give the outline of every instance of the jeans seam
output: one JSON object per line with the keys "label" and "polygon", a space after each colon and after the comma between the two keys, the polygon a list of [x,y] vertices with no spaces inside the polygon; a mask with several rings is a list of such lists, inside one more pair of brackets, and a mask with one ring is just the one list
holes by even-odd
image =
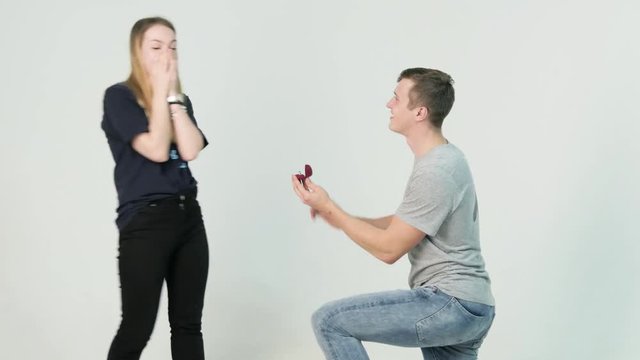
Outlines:
{"label": "jeans seam", "polygon": [[[323,339],[327,344],[331,353],[331,357],[335,359],[336,357],[337,359],[337,353],[333,344],[331,341],[327,341]],[[322,332],[325,339],[329,338],[329,332],[324,328],[320,328],[321,332]]]}
{"label": "jeans seam", "polygon": [[473,319],[481,319],[486,317],[486,314],[485,316],[481,315],[477,315],[466,309],[460,302],[458,298],[453,297],[453,300],[455,300],[454,305],[459,308],[462,313],[466,315],[465,316],[469,317]]}
{"label": "jeans seam", "polygon": [[413,299],[407,299],[403,301],[385,302],[370,302],[363,305],[351,305],[346,307],[340,308],[334,311],[327,315],[326,320],[328,321],[340,313],[358,310],[372,308],[372,307],[384,305],[384,306],[391,305],[401,304],[413,302]]}
{"label": "jeans seam", "polygon": [[[372,302],[362,305],[352,305],[345,307],[337,309],[333,312],[329,313],[323,321],[325,323],[325,327],[321,329],[323,335],[327,336],[327,332],[324,328],[330,327],[333,331],[341,333],[347,333],[343,329],[339,329],[332,325],[331,326],[330,320],[339,314],[364,309],[371,308],[375,306],[385,305],[383,306],[408,303],[414,301],[411,299],[406,299],[402,301],[386,302]],[[328,343],[330,348],[334,357],[335,355],[334,349],[330,341]]]}
{"label": "jeans seam", "polygon": [[429,348],[430,351],[434,359],[435,360],[439,360],[439,357],[433,348]]}
{"label": "jeans seam", "polygon": [[419,341],[423,341],[423,340],[419,333],[418,328],[418,323],[433,317],[445,309],[454,299],[452,296],[451,299],[448,301],[437,311],[428,316],[421,319],[416,322],[415,331],[416,329],[416,336],[418,340]]}
{"label": "jeans seam", "polygon": [[[370,302],[363,305],[352,305],[337,309],[334,311],[328,314],[324,320],[325,326],[320,329],[324,336],[328,338],[329,331],[325,329],[330,328],[335,332],[342,333],[346,332],[342,329],[338,329],[332,325],[331,326],[330,320],[339,314],[358,310],[370,308],[382,305],[386,306],[407,303],[414,301],[410,299],[407,299],[403,301],[385,302]],[[332,358],[337,358],[337,354],[335,350],[334,346],[331,341],[327,341],[328,346],[331,352]]]}

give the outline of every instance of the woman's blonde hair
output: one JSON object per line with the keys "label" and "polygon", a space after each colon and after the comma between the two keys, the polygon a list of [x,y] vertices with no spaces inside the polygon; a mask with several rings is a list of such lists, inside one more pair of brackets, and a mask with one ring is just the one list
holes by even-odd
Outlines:
{"label": "woman's blonde hair", "polygon": [[[127,86],[131,89],[139,103],[146,111],[150,108],[153,91],[148,76],[144,70],[141,59],[141,48],[144,35],[148,29],[155,25],[163,25],[170,29],[175,33],[175,29],[172,23],[167,19],[160,17],[151,17],[138,20],[132,27],[130,35],[130,50],[131,72],[126,82]],[[181,87],[178,79],[178,91],[181,92]]]}

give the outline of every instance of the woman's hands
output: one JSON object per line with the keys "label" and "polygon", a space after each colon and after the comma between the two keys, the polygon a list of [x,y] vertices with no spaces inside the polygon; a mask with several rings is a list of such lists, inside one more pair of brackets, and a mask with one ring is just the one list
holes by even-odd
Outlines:
{"label": "woman's hands", "polygon": [[170,53],[159,57],[153,62],[149,70],[150,82],[153,89],[154,93],[165,98],[170,95],[176,95],[178,91],[178,81],[177,58]]}

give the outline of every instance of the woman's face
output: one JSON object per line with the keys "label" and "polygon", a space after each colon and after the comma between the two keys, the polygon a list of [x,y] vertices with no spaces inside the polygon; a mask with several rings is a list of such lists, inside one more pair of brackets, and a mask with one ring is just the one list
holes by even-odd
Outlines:
{"label": "woman's face", "polygon": [[144,69],[149,75],[151,67],[162,59],[177,58],[177,44],[174,31],[163,25],[157,24],[149,28],[144,35],[141,44],[141,61]]}

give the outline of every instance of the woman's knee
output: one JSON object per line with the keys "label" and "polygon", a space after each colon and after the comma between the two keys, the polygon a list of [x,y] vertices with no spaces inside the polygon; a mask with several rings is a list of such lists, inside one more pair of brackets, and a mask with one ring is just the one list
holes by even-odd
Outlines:
{"label": "woman's knee", "polygon": [[173,320],[175,321],[170,321],[171,333],[174,335],[201,335],[201,322],[189,321]]}

